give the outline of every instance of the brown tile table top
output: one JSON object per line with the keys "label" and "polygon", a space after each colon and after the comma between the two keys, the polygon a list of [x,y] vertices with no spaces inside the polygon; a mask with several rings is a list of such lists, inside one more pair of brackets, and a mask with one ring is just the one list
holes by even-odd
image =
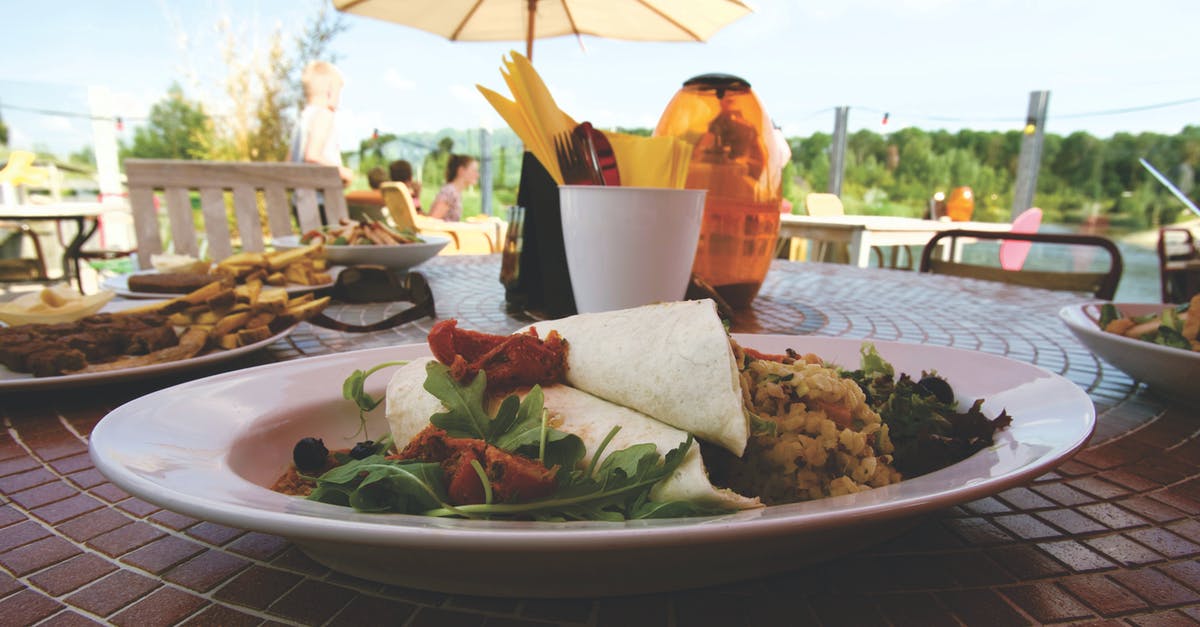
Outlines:
{"label": "brown tile table top", "polygon": [[[1025,624],[1059,622],[1130,624],[1196,624],[1200,617],[1200,410],[1161,398],[1084,350],[1055,318],[1058,308],[1079,301],[1077,296],[940,276],[843,266],[776,262],[752,310],[739,314],[734,331],[841,336],[944,345],[1004,355],[1057,372],[1085,389],[1097,406],[1098,426],[1091,442],[1075,458],[1027,485],[935,513],[902,536],[838,560],[769,578],[697,591],[624,598],[547,600],[473,598],[391,587],[330,572],[281,538],[192,519],[132,498],[99,475],[86,454],[87,435],[107,411],[148,391],[221,370],[328,353],[423,341],[433,319],[374,334],[351,335],[303,325],[287,339],[234,363],[203,371],[94,389],[0,397],[0,624],[212,624],[583,625],[966,624]],[[421,267],[434,289],[439,317],[458,317],[467,327],[504,334],[531,321],[505,312],[497,257],[439,258]],[[329,315],[351,322],[372,322],[407,305],[333,306]]]}

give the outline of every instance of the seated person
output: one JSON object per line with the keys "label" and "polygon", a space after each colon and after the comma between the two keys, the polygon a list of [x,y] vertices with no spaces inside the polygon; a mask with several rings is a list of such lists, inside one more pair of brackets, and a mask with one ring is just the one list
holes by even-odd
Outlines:
{"label": "seated person", "polygon": [[479,176],[479,165],[477,160],[467,155],[452,154],[448,160],[446,174],[446,183],[441,189],[430,207],[429,216],[438,219],[457,222],[462,220],[462,192],[469,186],[478,182]]}
{"label": "seated person", "polygon": [[394,161],[389,164],[390,181],[404,183],[408,189],[413,200],[415,210],[418,214],[423,215],[420,195],[422,187],[420,181],[413,180],[413,172],[411,163],[402,159]]}
{"label": "seated person", "polygon": [[367,218],[377,221],[387,222],[382,211],[387,206],[379,189],[387,179],[389,173],[381,167],[375,167],[368,172],[367,177],[370,189],[366,190],[355,190],[346,193],[347,208],[351,219],[362,221]]}

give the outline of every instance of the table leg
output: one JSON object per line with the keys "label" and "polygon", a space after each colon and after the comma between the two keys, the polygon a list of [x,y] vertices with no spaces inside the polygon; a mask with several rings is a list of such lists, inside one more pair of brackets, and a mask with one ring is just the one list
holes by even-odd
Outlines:
{"label": "table leg", "polygon": [[848,246],[850,259],[850,263],[861,268],[868,268],[870,263],[871,244],[867,229],[862,229],[854,232]]}
{"label": "table leg", "polygon": [[80,292],[84,293],[80,263],[82,247],[98,228],[99,222],[98,218],[89,218],[82,216],[72,218],[76,225],[76,234],[64,251],[62,264],[65,279],[70,282],[72,275],[72,270]]}

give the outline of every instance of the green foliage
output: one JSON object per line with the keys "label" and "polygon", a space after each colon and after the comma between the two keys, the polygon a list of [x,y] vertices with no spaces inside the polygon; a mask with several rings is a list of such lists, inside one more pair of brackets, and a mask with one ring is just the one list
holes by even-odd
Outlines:
{"label": "green foliage", "polygon": [[186,98],[180,85],[176,83],[171,86],[163,99],[152,106],[146,124],[136,129],[131,145],[122,146],[122,157],[173,159],[197,159],[205,156],[205,147],[208,141],[210,119],[201,104]]}
{"label": "green foliage", "polygon": [[[1004,221],[1011,219],[1011,202],[1022,133],[964,130],[955,133],[906,128],[884,136],[865,129],[848,135],[842,198],[848,212],[887,215],[925,216],[929,199],[937,191],[948,193],[956,186],[970,186],[975,194],[975,220]],[[1099,139],[1085,132],[1045,136],[1035,204],[1045,210],[1045,223],[1076,223],[1099,218],[1121,228],[1147,228],[1176,221],[1182,216],[1183,207],[1139,165],[1138,158],[1144,157],[1163,169],[1189,192],[1195,186],[1195,172],[1200,166],[1200,126],[1187,126],[1177,135],[1119,133],[1108,139]],[[831,136],[818,132],[807,138],[790,138],[796,175],[786,177],[796,184],[783,195],[797,205],[809,191],[825,191],[828,185]]]}

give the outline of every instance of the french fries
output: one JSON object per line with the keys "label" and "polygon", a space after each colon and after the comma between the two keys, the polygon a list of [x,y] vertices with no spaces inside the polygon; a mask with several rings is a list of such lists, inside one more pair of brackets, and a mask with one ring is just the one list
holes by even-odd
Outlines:
{"label": "french fries", "polygon": [[260,285],[282,286],[289,283],[303,285],[322,285],[332,282],[332,277],[326,272],[327,266],[323,254],[323,246],[319,243],[300,248],[263,253],[242,252],[231,256],[217,263],[213,271],[216,276],[231,278],[238,284],[247,285],[255,281]]}
{"label": "french fries", "polygon": [[[189,332],[204,332],[206,336],[205,348],[228,350],[252,344],[266,339],[288,327],[312,317],[324,309],[330,301],[330,297],[315,298],[312,293],[290,298],[283,288],[264,288],[261,279],[252,279],[242,285],[230,287],[218,280],[189,294],[166,301],[126,310],[120,313],[160,313],[168,315],[168,320],[172,325],[187,328]],[[300,260],[294,259],[288,262],[289,267]]]}
{"label": "french fries", "polygon": [[414,233],[410,231],[398,231],[379,221],[369,220],[362,222],[343,218],[338,226],[328,226],[305,234],[302,241],[318,244],[341,245],[395,245],[422,242],[422,240]]}

